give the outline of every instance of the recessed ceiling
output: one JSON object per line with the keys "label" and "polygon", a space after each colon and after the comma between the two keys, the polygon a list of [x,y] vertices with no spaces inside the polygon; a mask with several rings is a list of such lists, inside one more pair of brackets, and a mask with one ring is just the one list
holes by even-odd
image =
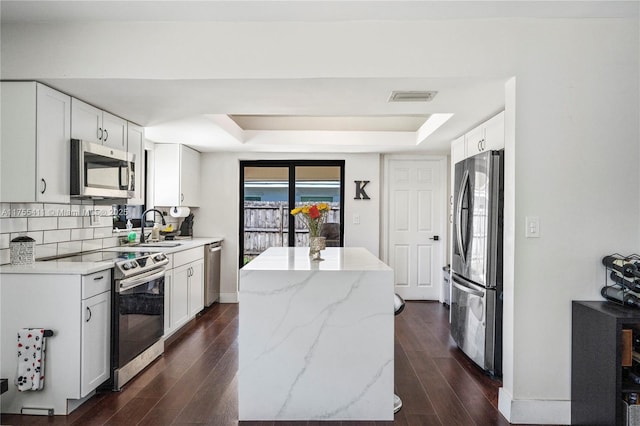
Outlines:
{"label": "recessed ceiling", "polygon": [[273,115],[230,115],[229,117],[244,130],[299,130],[322,131],[400,131],[416,132],[425,122],[430,115],[416,116],[407,115],[403,116],[313,116]]}
{"label": "recessed ceiling", "polygon": [[[387,73],[376,70],[353,72],[334,58],[331,70],[304,72],[261,71],[260,60],[268,65],[272,55],[267,52],[256,61],[234,56],[242,63],[226,74],[191,68],[166,77],[128,73],[126,60],[140,60],[127,51],[116,73],[76,73],[72,76],[60,71],[70,64],[76,69],[91,68],[96,59],[94,46],[90,46],[90,54],[77,54],[56,69],[39,60],[57,50],[45,51],[52,41],[20,32],[21,23],[43,24],[54,34],[71,34],[73,41],[82,40],[82,34],[70,33],[84,26],[109,25],[113,22],[142,23],[205,23],[204,27],[221,22],[242,23],[244,29],[251,25],[279,29],[278,24],[290,22],[314,24],[340,22],[342,28],[356,21],[422,24],[416,21],[525,17],[529,18],[562,17],[574,18],[638,16],[637,2],[433,1],[212,1],[0,1],[2,27],[2,79],[34,79],[146,127],[151,141],[186,143],[202,151],[227,150],[267,150],[287,152],[308,149],[297,145],[303,132],[331,132],[308,142],[316,152],[396,152],[400,149],[444,153],[448,151],[450,141],[504,108],[504,83],[511,75],[482,72],[470,67],[456,74],[434,74],[426,77],[412,66],[430,53],[420,51],[424,42],[408,39],[406,46],[369,44],[369,39],[362,39],[365,49],[339,58],[348,62],[350,58],[366,59],[371,55],[406,59],[409,66],[400,70],[393,68]],[[387,102],[392,90],[436,90],[439,94],[430,102]],[[443,125],[429,137],[428,144],[416,145],[416,135],[430,132],[429,117],[441,117],[431,122]],[[25,74],[18,65],[25,52],[30,52],[38,66]],[[148,45],[135,44],[140,48],[163,55],[153,36],[145,34],[149,39]],[[295,66],[297,56],[280,56],[277,63],[286,65],[289,57]],[[232,45],[242,33],[214,43]],[[167,61],[179,64],[181,52]],[[341,133],[363,133],[355,138]],[[319,48],[303,45],[301,51]],[[185,40],[184,51],[189,49],[190,40]],[[249,39],[247,46],[256,45]]]}

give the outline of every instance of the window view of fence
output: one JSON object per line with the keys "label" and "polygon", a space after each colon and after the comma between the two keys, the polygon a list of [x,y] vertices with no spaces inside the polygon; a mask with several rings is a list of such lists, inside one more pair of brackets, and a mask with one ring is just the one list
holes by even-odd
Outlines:
{"label": "window view of fence", "polygon": [[[249,261],[270,247],[288,247],[288,224],[291,217],[287,201],[277,201],[273,202],[245,200],[244,207],[244,253],[245,263]],[[330,202],[331,210],[328,214],[326,222],[323,228],[323,235],[327,235],[327,246],[339,246],[340,202]],[[309,231],[303,223],[296,223],[295,236],[295,246],[309,246]]]}
{"label": "window view of fence", "polygon": [[243,213],[240,225],[241,238],[240,265],[244,265],[270,247],[309,246],[309,231],[305,222],[298,216],[292,222],[291,209],[303,205],[310,205],[322,202],[331,206],[320,235],[325,237],[327,247],[340,246],[342,242],[341,227],[341,208],[343,195],[344,161],[293,161],[251,161],[241,162],[241,194],[243,201]]}

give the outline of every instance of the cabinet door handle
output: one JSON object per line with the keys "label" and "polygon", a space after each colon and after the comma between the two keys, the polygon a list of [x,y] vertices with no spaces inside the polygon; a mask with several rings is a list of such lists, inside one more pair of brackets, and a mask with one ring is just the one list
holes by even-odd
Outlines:
{"label": "cabinet door handle", "polygon": [[482,151],[481,145],[481,141],[482,140],[478,141],[477,145],[478,151]]}
{"label": "cabinet door handle", "polygon": [[87,307],[86,309],[88,313],[88,317],[85,321],[85,322],[89,322],[90,321],[92,316],[92,312],[90,308],[91,307]]}
{"label": "cabinet door handle", "polygon": [[47,186],[46,182],[44,178],[41,178],[41,188],[42,188],[40,192],[42,193],[40,194],[44,194],[46,190]]}
{"label": "cabinet door handle", "polygon": [[185,194],[181,193],[181,201],[180,199],[181,203],[184,201],[184,195]]}
{"label": "cabinet door handle", "polygon": [[108,131],[105,127],[104,132],[104,140],[102,141],[106,142],[108,138]]}
{"label": "cabinet door handle", "polygon": [[98,138],[98,140],[102,140],[103,134],[103,130],[99,126],[97,134]]}

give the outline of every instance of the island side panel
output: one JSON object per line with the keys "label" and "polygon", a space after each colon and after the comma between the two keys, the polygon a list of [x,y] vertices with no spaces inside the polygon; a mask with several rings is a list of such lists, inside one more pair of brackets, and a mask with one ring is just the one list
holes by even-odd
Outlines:
{"label": "island side panel", "polygon": [[[82,318],[81,313],[81,275],[2,274],[0,278],[0,299],[1,343],[0,368],[1,376],[9,378],[9,391],[1,396],[2,413],[20,413],[22,407],[53,409],[55,414],[68,414],[67,399],[80,399],[80,346]],[[37,391],[18,392],[14,383],[17,367],[17,333],[19,328],[38,327],[52,329],[55,334],[46,340],[45,373],[44,389]]]}
{"label": "island side panel", "polygon": [[394,323],[393,302],[393,271],[389,269],[380,271],[240,271],[240,288],[239,375],[238,384],[240,420],[393,420]]}

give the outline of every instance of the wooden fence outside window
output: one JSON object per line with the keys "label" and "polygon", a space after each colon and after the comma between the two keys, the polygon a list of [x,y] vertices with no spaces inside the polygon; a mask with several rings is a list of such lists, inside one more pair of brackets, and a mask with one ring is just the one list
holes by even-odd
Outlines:
{"label": "wooden fence outside window", "polygon": [[[245,263],[270,247],[283,247],[288,246],[288,227],[290,215],[287,202],[250,201],[246,200],[244,204],[244,253]],[[309,232],[302,220],[297,220],[295,231],[296,235],[295,246],[309,246]],[[338,202],[327,203],[332,207],[327,217],[326,224],[339,224],[340,218],[340,206]]]}

